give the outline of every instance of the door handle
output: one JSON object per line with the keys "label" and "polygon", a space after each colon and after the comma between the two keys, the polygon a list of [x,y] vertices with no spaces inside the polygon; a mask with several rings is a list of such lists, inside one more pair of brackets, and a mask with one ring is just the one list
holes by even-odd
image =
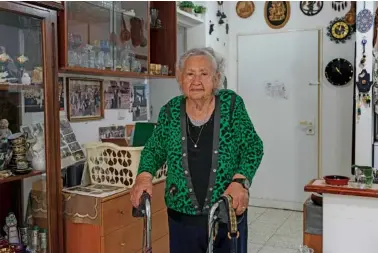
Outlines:
{"label": "door handle", "polygon": [[300,121],[299,124],[303,126],[313,126],[313,122],[311,121]]}

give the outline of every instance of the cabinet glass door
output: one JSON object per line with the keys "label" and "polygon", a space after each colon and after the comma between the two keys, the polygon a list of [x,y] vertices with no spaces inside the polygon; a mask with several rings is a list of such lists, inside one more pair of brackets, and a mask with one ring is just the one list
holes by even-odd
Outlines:
{"label": "cabinet glass door", "polygon": [[[53,168],[49,168],[50,160],[55,158],[51,150],[54,137],[54,122],[51,118],[53,107],[47,109],[45,90],[51,91],[53,86],[52,56],[51,49],[54,48],[51,44],[53,40],[49,37],[49,47],[44,39],[53,34],[47,24],[52,24],[46,21],[50,16],[50,11],[34,8],[26,4],[20,5],[16,3],[5,2],[0,4],[0,229],[0,252],[26,252],[26,248],[33,252],[49,252],[49,237],[51,220],[49,196],[49,186],[53,181]],[[49,135],[49,140],[45,139],[45,135]],[[50,101],[55,95],[51,93]],[[46,159],[46,152],[50,156]],[[40,19],[35,17],[41,15]]]}

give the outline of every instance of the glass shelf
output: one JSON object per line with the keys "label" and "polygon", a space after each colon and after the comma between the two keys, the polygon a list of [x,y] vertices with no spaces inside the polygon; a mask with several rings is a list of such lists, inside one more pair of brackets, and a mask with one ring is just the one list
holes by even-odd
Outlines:
{"label": "glass shelf", "polygon": [[67,61],[64,70],[82,72],[83,69],[89,69],[83,72],[92,72],[97,75],[99,71],[107,74],[110,71],[122,73],[145,74],[148,72],[148,56],[149,52],[148,33],[148,25],[146,21],[148,18],[148,2],[142,1],[129,2],[113,1],[101,1],[97,2],[66,2],[67,50]]}

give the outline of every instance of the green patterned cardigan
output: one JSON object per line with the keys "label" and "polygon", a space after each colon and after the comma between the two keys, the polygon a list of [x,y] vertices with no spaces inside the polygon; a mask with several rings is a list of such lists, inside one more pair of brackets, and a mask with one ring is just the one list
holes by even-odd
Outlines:
{"label": "green patterned cardigan", "polygon": [[181,213],[193,215],[207,214],[212,205],[222,196],[227,187],[232,181],[235,174],[243,174],[251,183],[263,157],[263,142],[255,131],[247,112],[242,98],[231,90],[221,90],[216,95],[216,102],[214,114],[213,148],[212,163],[207,196],[203,208],[199,207],[194,191],[188,166],[187,147],[186,117],[185,100],[183,96],[179,96],[172,99],[161,108],[158,118],[158,123],[151,137],[146,144],[142,152],[139,166],[138,173],[147,172],[153,175],[166,161],[168,168],[165,193],[165,199],[167,207]]}

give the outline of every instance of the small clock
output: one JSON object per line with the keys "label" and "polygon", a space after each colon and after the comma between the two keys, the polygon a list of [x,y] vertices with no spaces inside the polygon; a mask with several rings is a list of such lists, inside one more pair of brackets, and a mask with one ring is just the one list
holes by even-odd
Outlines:
{"label": "small clock", "polygon": [[328,63],[325,69],[325,75],[328,81],[333,85],[338,86],[342,86],[347,84],[352,80],[354,72],[354,68],[352,64],[348,61],[342,58],[336,58],[338,59],[334,59]]}
{"label": "small clock", "polygon": [[336,43],[345,43],[347,39],[348,40],[351,39],[351,36],[353,32],[353,27],[349,25],[345,22],[344,18],[336,18],[335,20],[331,21],[329,26],[327,28],[328,31],[327,34],[330,38],[330,39]]}

